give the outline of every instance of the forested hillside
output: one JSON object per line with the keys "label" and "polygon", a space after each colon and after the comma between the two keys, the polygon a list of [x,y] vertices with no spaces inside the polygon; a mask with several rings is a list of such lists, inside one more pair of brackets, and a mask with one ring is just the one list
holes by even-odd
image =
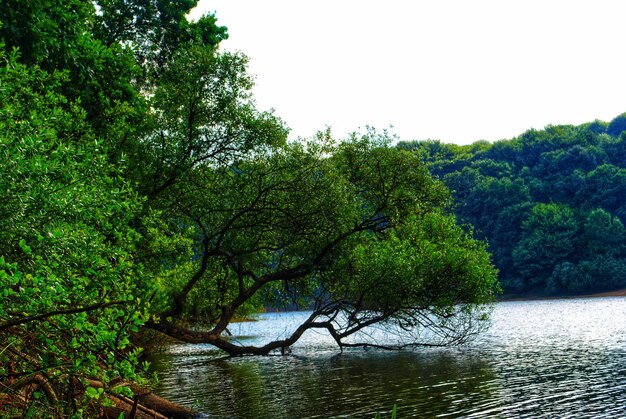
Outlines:
{"label": "forested hillside", "polygon": [[452,191],[455,201],[455,211],[460,220],[473,228],[477,236],[487,240],[500,274],[505,294],[558,294],[581,293],[611,290],[626,286],[626,139],[626,114],[621,114],[609,123],[596,121],[577,126],[566,125],[549,126],[542,130],[531,129],[516,138],[493,143],[479,142],[465,146],[445,144],[438,141],[400,142],[397,147],[418,152],[433,175],[441,179]]}

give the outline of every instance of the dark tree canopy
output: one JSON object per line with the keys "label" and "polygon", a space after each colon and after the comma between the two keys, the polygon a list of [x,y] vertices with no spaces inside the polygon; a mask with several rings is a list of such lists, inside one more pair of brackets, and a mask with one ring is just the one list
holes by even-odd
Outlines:
{"label": "dark tree canopy", "polygon": [[614,118],[608,125],[606,129],[606,133],[614,137],[619,137],[622,132],[626,131],[626,113],[623,113]]}
{"label": "dark tree canopy", "polygon": [[210,14],[203,16],[195,22],[190,22],[186,16],[197,4],[198,0],[96,0],[99,13],[95,16],[95,35],[107,45],[120,43],[129,46],[137,58],[137,63],[146,70],[159,72],[162,68],[167,66],[176,52],[183,46],[192,45],[213,49],[223,40],[228,39],[227,30],[224,26],[218,26],[215,16]]}
{"label": "dark tree canopy", "polygon": [[[455,211],[460,220],[473,226],[478,236],[488,241],[506,293],[539,293],[562,294],[613,290],[626,286],[626,255],[623,244],[626,239],[622,226],[626,221],[626,140],[622,127],[624,119],[623,113],[608,123],[596,121],[578,126],[550,126],[543,130],[530,130],[516,138],[487,145],[456,146],[432,142],[400,143],[399,147],[417,152],[434,175],[440,177],[451,189],[456,202]],[[599,243],[599,230],[604,234],[604,246]]]}

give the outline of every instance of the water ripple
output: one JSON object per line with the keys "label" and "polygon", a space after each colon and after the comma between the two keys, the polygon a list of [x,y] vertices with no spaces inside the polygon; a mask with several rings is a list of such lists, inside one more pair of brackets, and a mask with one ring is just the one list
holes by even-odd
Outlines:
{"label": "water ripple", "polygon": [[[151,359],[161,378],[158,392],[173,400],[191,406],[214,418],[284,418],[373,417],[378,412],[389,412],[394,403],[398,408],[398,417],[526,417],[530,418],[589,417],[626,417],[626,298],[603,298],[499,303],[494,311],[491,329],[472,344],[459,348],[435,349],[389,353],[373,351],[351,350],[339,355],[329,336],[309,332],[293,349],[293,355],[226,359],[209,346],[175,345],[166,353]],[[307,313],[283,314],[264,315],[264,321],[237,324],[233,332],[242,336],[254,336],[252,343],[261,343],[290,332]]]}

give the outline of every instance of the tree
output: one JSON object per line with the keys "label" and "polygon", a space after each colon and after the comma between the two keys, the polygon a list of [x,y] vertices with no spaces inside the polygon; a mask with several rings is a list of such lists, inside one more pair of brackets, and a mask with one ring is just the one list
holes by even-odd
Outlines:
{"label": "tree", "polygon": [[624,221],[626,221],[626,204],[622,198],[626,192],[626,169],[617,167],[612,165],[605,164],[592,171],[587,173],[580,185],[576,195],[577,201],[583,204],[587,208],[593,208],[600,207],[620,217]]}
{"label": "tree", "polygon": [[619,137],[622,132],[626,130],[626,113],[623,113],[614,118],[609,124],[606,130],[608,134],[614,137]]}
{"label": "tree", "polygon": [[559,204],[535,204],[527,220],[522,223],[522,236],[517,246],[513,251],[513,260],[518,271],[531,287],[541,290],[546,287],[548,279],[558,264],[568,261],[570,256],[576,253],[578,245],[577,240],[580,227],[572,209],[565,205]]}
{"label": "tree", "polygon": [[159,80],[159,85],[150,101],[152,112],[144,117],[144,134],[128,149],[130,165],[128,175],[140,185],[140,191],[151,201],[178,181],[179,176],[190,175],[195,167],[206,165],[227,165],[247,154],[284,144],[288,132],[281,120],[269,112],[258,111],[251,95],[252,79],[247,73],[247,58],[239,53],[218,53],[210,49],[193,46],[178,53]]}
{"label": "tree", "polygon": [[620,219],[612,215],[608,212],[600,208],[596,208],[586,213],[583,221],[584,233],[584,239],[586,246],[586,252],[585,257],[589,258],[595,255],[620,256],[626,255],[626,230]]}
{"label": "tree", "polygon": [[[424,142],[400,143],[397,147],[414,150],[420,154],[434,176],[442,176],[443,181],[452,191],[455,201],[454,210],[460,221],[471,225],[478,238],[487,239],[506,293],[544,292],[548,288],[550,293],[590,292],[595,282],[598,291],[606,289],[609,283],[618,286],[619,281],[606,281],[599,273],[606,267],[607,276],[616,277],[621,260],[620,251],[607,255],[598,247],[599,243],[586,230],[588,215],[600,209],[606,211],[607,216],[619,218],[622,223],[626,220],[624,202],[624,155],[626,132],[619,133],[620,115],[609,124],[599,120],[578,126],[548,126],[543,130],[529,130],[519,137],[490,144],[480,142],[475,145],[448,147],[444,144]],[[548,248],[548,260],[542,259],[541,246],[542,241],[554,244],[549,234],[541,238],[547,224],[543,223],[529,225],[524,230],[522,223],[532,218],[531,208],[551,204],[570,208],[572,213],[568,220],[579,226],[567,240],[562,242],[562,250],[553,255]],[[609,241],[620,240],[619,229],[613,229]],[[575,253],[566,251],[570,239]],[[568,275],[582,278],[578,281],[569,280]],[[590,254],[601,254],[597,261]],[[611,125],[612,129],[610,136],[607,129]]]}
{"label": "tree", "polygon": [[203,16],[196,22],[189,22],[186,16],[197,4],[198,0],[180,0],[176,1],[162,0],[97,0],[99,12],[95,18],[95,32],[97,37],[107,45],[118,43],[130,45],[136,57],[138,62],[147,73],[154,72],[159,74],[161,68],[166,67],[180,47],[184,45],[194,45],[213,49],[223,40],[228,38],[226,27],[217,25],[215,16],[210,14]]}
{"label": "tree", "polygon": [[[0,281],[2,293],[0,317],[0,415],[11,414],[9,400],[15,401],[22,414],[64,416],[85,408],[75,397],[85,393],[87,399],[104,399],[103,392],[126,391],[112,383],[140,380],[137,353],[129,341],[131,331],[137,331],[150,296],[142,293],[151,290],[139,258],[159,250],[165,239],[147,243],[148,233],[154,233],[159,222],[155,214],[144,211],[144,198],[137,195],[127,178],[145,180],[131,175],[137,165],[129,163],[129,157],[140,159],[141,136],[153,129],[147,116],[147,88],[158,84],[158,73],[149,69],[158,58],[164,67],[181,45],[200,45],[212,50],[225,35],[225,28],[218,28],[210,15],[191,25],[184,16],[194,2],[98,2],[79,0],[63,2],[9,0],[0,4],[0,99],[2,135],[0,139],[0,186],[3,198],[0,207]],[[138,13],[156,7],[159,13],[149,18],[159,20],[161,27],[151,29],[146,24],[131,36],[112,36],[108,12],[118,6],[128,6]],[[148,34],[157,35],[148,42],[151,56],[143,60],[146,51],[133,43]],[[89,380],[97,380],[103,387],[96,391]]]}
{"label": "tree", "polygon": [[106,138],[110,133],[108,129],[113,119],[127,112],[122,105],[139,106],[136,102],[141,102],[133,85],[133,80],[139,76],[139,68],[135,65],[133,53],[119,43],[104,43],[94,36],[93,23],[96,13],[93,1],[73,0],[58,2],[44,0],[23,1],[17,0],[7,0],[0,2],[0,40],[4,41],[3,49],[7,54],[16,49],[20,52],[16,59],[29,66],[37,66],[50,73],[57,71],[66,72],[67,76],[59,86],[64,97],[71,101],[80,101],[81,106],[87,113],[87,119],[98,134]]}
{"label": "tree", "polygon": [[548,290],[552,292],[564,291],[577,292],[603,291],[617,288],[624,285],[624,275],[626,271],[626,248],[624,244],[626,237],[626,231],[620,220],[603,209],[594,209],[582,214],[582,233],[580,237],[581,247],[575,256],[568,261],[557,264],[548,281]]}
{"label": "tree", "polygon": [[[0,78],[3,87],[0,92],[0,188],[3,198],[0,202],[0,287],[2,294],[0,313],[0,388],[15,400],[36,401],[30,406],[41,413],[44,408],[52,417],[74,414],[76,408],[71,402],[76,388],[87,387],[86,398],[98,398],[102,394],[89,385],[91,379],[101,381],[107,389],[114,380],[136,379],[137,353],[129,350],[129,333],[139,327],[142,310],[136,289],[141,282],[142,272],[134,257],[138,234],[128,226],[141,207],[139,198],[121,177],[121,169],[109,164],[101,142],[93,134],[83,110],[59,93],[65,80],[61,74],[50,75],[38,68],[28,68],[18,62],[16,52],[7,57],[1,56]],[[35,394],[48,396],[39,399],[21,395],[24,388],[33,390],[31,383],[39,386]]]}
{"label": "tree", "polygon": [[[387,147],[387,139],[369,133],[336,146],[328,135],[320,134],[318,140],[307,145],[297,144],[243,158],[225,166],[203,165],[175,183],[168,193],[177,198],[170,205],[171,214],[183,229],[193,228],[198,245],[189,261],[197,267],[194,274],[175,283],[169,290],[170,304],[148,326],[188,342],[210,343],[231,354],[262,354],[292,345],[309,328],[327,329],[341,347],[355,345],[385,345],[380,342],[364,342],[349,340],[366,327],[378,324],[393,325],[406,332],[403,341],[389,344],[393,346],[460,343],[476,332],[483,314],[482,306],[490,301],[496,286],[496,276],[484,247],[458,228],[446,210],[449,200],[444,186],[430,177],[414,154]],[[313,309],[313,314],[289,337],[260,347],[240,346],[222,336],[243,305],[259,294],[278,296]],[[212,328],[202,332],[182,328],[177,321],[184,314],[192,291],[213,282],[215,297],[203,300]],[[419,325],[434,332],[432,341],[422,341],[411,335]],[[214,308],[206,306],[209,301],[217,302]]]}
{"label": "tree", "polygon": [[[453,337],[452,319],[479,317],[475,309],[490,298],[496,281],[484,248],[450,226],[451,220],[445,213],[449,198],[442,184],[430,179],[416,154],[389,149],[384,139],[371,132],[362,139],[354,138],[347,144],[338,147],[326,132],[309,144],[285,145],[286,128],[270,113],[258,112],[248,93],[252,83],[245,73],[246,57],[192,47],[174,56],[151,100],[153,127],[140,143],[136,156],[131,153],[130,160],[139,163],[129,171],[148,198],[149,208],[160,220],[147,227],[145,237],[164,236],[173,239],[150,259],[141,258],[154,274],[157,293],[153,307],[156,319],[146,325],[186,341],[211,343],[232,354],[263,353],[290,345],[298,336],[260,348],[240,348],[222,336],[232,319],[264,301],[287,302],[316,308],[316,313],[299,331],[319,326],[322,313],[337,319],[352,303],[355,319],[365,313],[377,312],[347,297],[340,301],[336,293],[352,292],[359,283],[352,281],[348,270],[339,275],[339,262],[348,260],[364,242],[376,247],[379,240],[397,241],[407,248],[410,237],[392,237],[392,223],[405,224],[410,217],[418,232],[431,211],[438,214],[441,235],[447,229],[449,235],[432,245],[441,247],[440,276],[451,283],[449,294],[436,301],[434,290],[420,289],[423,317],[430,309],[439,314],[439,323],[432,319],[431,326],[446,324],[449,341],[460,342],[472,332],[464,327]],[[376,319],[367,320],[368,325],[398,317],[402,303],[407,313],[416,305],[417,286],[400,291],[400,278],[395,290],[389,287],[390,301],[397,297],[395,309],[378,310]],[[179,327],[184,319],[203,320],[210,331],[196,332]],[[463,279],[469,283],[481,279],[486,288],[461,292]],[[332,328],[342,346],[346,338],[361,328],[339,331],[336,324]],[[466,303],[460,313],[452,313],[456,303]],[[447,283],[442,278],[436,289],[445,291]],[[415,276],[428,265],[413,266]],[[339,285],[341,281],[353,284],[347,289]],[[465,259],[461,257],[462,249],[468,250]]]}

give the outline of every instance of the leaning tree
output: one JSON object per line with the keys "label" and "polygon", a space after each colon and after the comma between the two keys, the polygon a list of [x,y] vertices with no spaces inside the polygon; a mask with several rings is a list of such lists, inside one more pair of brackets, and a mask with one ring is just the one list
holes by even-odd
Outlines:
{"label": "leaning tree", "polygon": [[[349,346],[399,347],[461,343],[481,329],[497,284],[496,274],[484,245],[458,226],[449,211],[450,197],[443,184],[430,176],[416,154],[391,147],[389,135],[369,131],[336,143],[327,131],[308,141],[285,142],[286,128],[272,113],[258,112],[250,95],[251,81],[245,72],[245,58],[237,54],[222,54],[193,47],[175,58],[152,97],[152,128],[138,145],[133,171],[148,199],[142,228],[150,254],[143,259],[153,272],[155,296],[151,318],[145,325],[186,342],[209,343],[231,354],[263,354],[293,345],[307,329],[326,329],[341,348]],[[282,302],[312,310],[311,316],[288,337],[259,347],[239,346],[227,337],[229,323],[252,308]],[[396,336],[389,341],[363,340],[364,332],[380,326]],[[203,329],[184,327],[191,321],[207,326]]]}
{"label": "leaning tree", "polygon": [[[231,354],[262,354],[292,345],[307,329],[326,329],[341,348],[351,346],[405,347],[415,345],[438,345],[462,343],[480,329],[496,284],[496,275],[484,246],[456,225],[453,217],[446,213],[448,195],[441,183],[431,178],[413,154],[388,147],[369,134],[334,146],[321,147],[319,143],[291,145],[265,156],[242,160],[222,167],[202,166],[179,179],[161,202],[163,214],[176,220],[175,226],[193,237],[193,247],[186,262],[170,265],[164,270],[159,297],[163,309],[146,325],[186,342],[210,343]],[[260,347],[240,346],[223,337],[230,322],[255,298],[262,302],[283,301],[313,310],[310,317],[287,338]],[[361,340],[364,330],[381,326],[396,335],[392,341]],[[183,328],[178,320],[195,316],[211,326],[206,332]]]}

